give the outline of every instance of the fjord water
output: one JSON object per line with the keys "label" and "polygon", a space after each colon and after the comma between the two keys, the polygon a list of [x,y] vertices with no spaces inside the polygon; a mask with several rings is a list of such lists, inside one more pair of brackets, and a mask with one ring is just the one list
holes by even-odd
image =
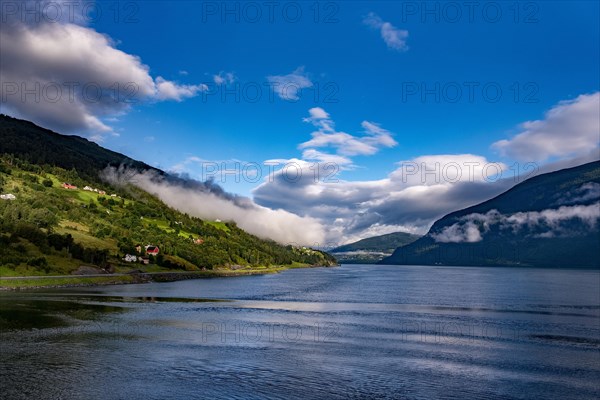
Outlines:
{"label": "fjord water", "polygon": [[594,399],[600,397],[600,271],[501,268],[344,265],[337,268],[296,269],[273,275],[183,281],[170,283],[51,290],[23,293],[1,293],[0,395],[7,399],[104,399],[289,398],[435,398]]}

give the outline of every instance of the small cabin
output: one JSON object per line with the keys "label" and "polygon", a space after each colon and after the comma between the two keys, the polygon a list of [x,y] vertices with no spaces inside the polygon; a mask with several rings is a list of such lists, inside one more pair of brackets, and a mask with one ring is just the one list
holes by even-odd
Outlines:
{"label": "small cabin", "polygon": [[155,256],[159,254],[159,249],[157,246],[153,246],[149,245],[150,246],[146,246],[146,253],[149,255],[151,255]]}

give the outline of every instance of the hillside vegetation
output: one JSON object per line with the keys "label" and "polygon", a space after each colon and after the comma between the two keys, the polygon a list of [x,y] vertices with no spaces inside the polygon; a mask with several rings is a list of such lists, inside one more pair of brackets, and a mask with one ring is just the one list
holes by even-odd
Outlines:
{"label": "hillside vegetation", "polygon": [[[108,165],[119,165],[123,163],[140,170],[151,167],[105,149],[82,138],[63,136],[36,126],[28,122],[2,116],[0,120],[0,194],[15,196],[0,200],[0,276],[69,274],[83,265],[94,266],[116,272],[137,269],[149,271],[180,270],[192,271],[221,268],[240,270],[267,268],[272,266],[335,265],[335,259],[326,253],[306,248],[286,246],[248,234],[232,222],[206,221],[182,213],[169,207],[152,195],[132,186],[113,187],[99,179],[99,172]],[[159,246],[160,251],[157,256],[145,255],[145,245]],[[147,259],[148,264],[122,260],[128,254]],[[62,183],[69,183],[78,189],[62,188]],[[87,186],[98,191],[83,190]]]}

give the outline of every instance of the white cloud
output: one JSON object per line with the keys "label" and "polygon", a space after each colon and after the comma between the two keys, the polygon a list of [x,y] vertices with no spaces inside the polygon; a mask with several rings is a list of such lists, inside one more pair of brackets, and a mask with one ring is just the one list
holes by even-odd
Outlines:
{"label": "white cloud", "polygon": [[308,149],[303,151],[302,155],[302,159],[308,161],[313,161],[323,163],[327,163],[334,164],[338,166],[345,166],[352,165],[352,160],[348,158],[343,156],[324,153],[314,149]]}
{"label": "white cloud", "polygon": [[291,73],[286,75],[281,75],[267,76],[267,79],[274,91],[280,98],[290,101],[295,101],[299,100],[299,95],[303,89],[309,88],[313,86],[313,83],[305,72],[304,67],[300,67]]}
{"label": "white cloud", "polygon": [[328,113],[322,108],[317,107],[309,110],[309,117],[304,118],[303,121],[314,125],[318,130],[312,133],[312,139],[299,145],[300,149],[320,148],[325,147],[333,148],[338,154],[345,157],[359,155],[371,155],[377,153],[380,147],[392,147],[397,145],[390,132],[380,127],[378,124],[366,121],[362,121],[362,126],[365,130],[366,135],[362,137],[357,137],[344,132],[335,131],[335,124]]}
{"label": "white cloud", "polygon": [[560,102],[546,113],[544,119],[540,120],[527,121],[521,125],[522,131],[513,138],[508,140],[501,140],[494,143],[492,147],[498,150],[501,154],[512,157],[518,160],[536,162],[545,161],[553,157],[562,158],[571,158],[585,155],[594,149],[597,157],[600,140],[600,91],[592,94],[581,95],[572,100]]}
{"label": "white cloud", "polygon": [[389,22],[384,22],[376,13],[370,12],[363,20],[364,24],[374,29],[379,30],[382,38],[388,47],[388,48],[399,51],[407,51],[409,48],[406,42],[409,34],[408,31],[399,29],[394,26]]}
{"label": "white cloud", "polygon": [[311,116],[307,118],[306,117],[305,122],[309,122],[315,120],[329,119],[329,114],[323,109],[319,107],[314,107],[309,110],[309,115]]}
{"label": "white cloud", "polygon": [[378,149],[374,146],[351,135],[343,132],[326,133],[321,131],[317,131],[312,134],[312,139],[299,145],[300,150],[313,147],[333,147],[341,154],[346,156],[365,155],[371,155],[376,153]]}
{"label": "white cloud", "polygon": [[234,73],[221,71],[219,74],[213,75],[213,81],[218,85],[226,84],[230,84],[234,83],[237,79],[237,78]]}
{"label": "white cloud", "polygon": [[547,226],[552,230],[560,230],[560,223],[564,221],[576,218],[580,220],[591,228],[594,228],[600,215],[600,203],[588,205],[583,205],[563,206],[557,209],[547,209],[540,212],[522,212],[516,213],[506,218],[506,223],[510,225],[517,225],[517,227],[525,225],[530,226],[539,225],[543,224]]}
{"label": "white cloud", "polygon": [[600,184],[595,182],[587,182],[576,189],[560,195],[562,198],[558,202],[559,204],[568,205],[566,204],[580,203],[588,201],[594,199],[600,199]]}
{"label": "white cloud", "polygon": [[438,234],[434,234],[430,235],[438,242],[447,243],[472,243],[482,241],[482,236],[479,227],[472,222],[467,222],[463,224],[454,224],[449,227],[444,228],[442,232]]}
{"label": "white cloud", "polygon": [[393,138],[391,132],[385,129],[381,128],[379,124],[367,121],[363,121],[361,125],[369,136],[363,139],[366,142],[375,145],[379,145],[387,147],[393,147],[398,144]]}
{"label": "white cloud", "polygon": [[205,84],[195,85],[180,85],[174,82],[165,80],[160,76],[156,78],[156,98],[160,100],[170,100],[181,101],[185,98],[194,97],[200,92],[208,90],[207,86]]}
{"label": "white cloud", "polygon": [[[1,105],[10,113],[63,132],[85,133],[99,139],[106,134],[114,133],[112,128],[104,122],[128,112],[135,103],[146,101],[169,100],[180,101],[185,98],[194,96],[205,87],[201,85],[181,85],[159,77],[154,80],[140,58],[117,49],[112,39],[88,27],[67,23],[48,23],[26,24],[15,19],[0,25],[0,46],[2,50],[0,61]],[[26,94],[25,90],[31,90],[38,94]]]}
{"label": "white cloud", "polygon": [[475,213],[462,217],[459,222],[443,228],[441,232],[434,232],[429,235],[437,242],[450,243],[472,243],[482,241],[485,235],[494,226],[501,230],[510,230],[515,233],[527,228],[531,236],[550,238],[548,237],[568,236],[586,232],[574,232],[562,223],[576,219],[580,221],[590,229],[594,229],[600,217],[600,202],[588,205],[563,206],[556,209],[547,209],[540,211],[532,211],[520,212],[509,215],[502,214],[495,210],[491,210],[485,214]]}

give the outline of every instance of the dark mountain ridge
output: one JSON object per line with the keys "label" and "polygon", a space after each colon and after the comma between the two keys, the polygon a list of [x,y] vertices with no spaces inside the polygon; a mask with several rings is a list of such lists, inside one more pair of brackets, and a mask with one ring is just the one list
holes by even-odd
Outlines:
{"label": "dark mountain ridge", "polygon": [[96,143],[79,136],[63,135],[37,125],[29,121],[23,120],[0,114],[0,154],[11,154],[32,164],[57,166],[67,170],[75,169],[81,177],[96,182],[100,181],[98,173],[109,166],[118,167],[123,165],[140,171],[151,170],[163,175],[164,172],[139,161],[134,160],[124,155],[102,147]]}
{"label": "dark mountain ridge", "polygon": [[600,268],[600,240],[597,217],[600,198],[600,160],[575,167],[544,174],[528,179],[496,197],[471,207],[448,214],[434,223],[427,235],[411,244],[398,249],[380,263],[393,264],[522,266],[553,267],[585,267]]}

